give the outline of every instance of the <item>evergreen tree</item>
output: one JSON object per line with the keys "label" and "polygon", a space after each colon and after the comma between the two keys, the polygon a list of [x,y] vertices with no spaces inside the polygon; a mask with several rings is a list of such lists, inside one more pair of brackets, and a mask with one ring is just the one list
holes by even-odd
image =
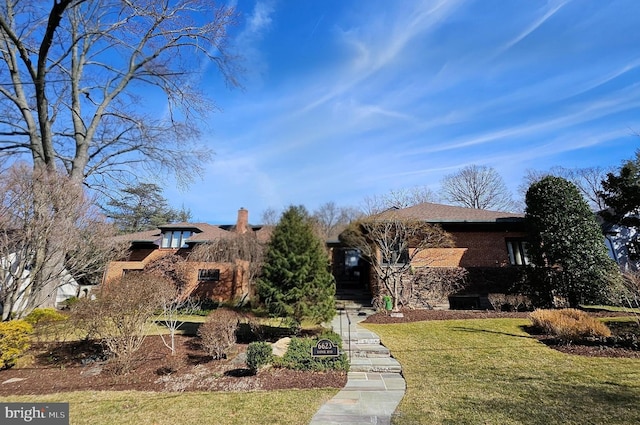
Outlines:
{"label": "evergreen tree", "polygon": [[609,173],[606,179],[602,181],[603,190],[600,195],[610,210],[603,211],[602,215],[608,220],[613,223],[620,224],[631,227],[640,228],[640,218],[638,214],[640,213],[640,151],[638,151],[634,160],[629,160],[624,163],[618,174]]}
{"label": "evergreen tree", "polygon": [[282,216],[274,230],[266,250],[262,274],[258,282],[258,294],[271,313],[278,316],[291,318],[299,325],[304,318],[317,323],[330,320],[335,315],[335,281],[329,270],[329,261],[322,242],[314,233],[312,223],[304,206],[291,206]]}
{"label": "evergreen tree", "polygon": [[106,216],[113,221],[122,233],[129,233],[152,229],[167,223],[188,221],[191,213],[186,209],[177,210],[168,206],[168,202],[162,195],[161,187],[152,183],[140,183],[134,186],[129,186],[123,189],[120,198],[109,200],[106,205],[101,207]]}
{"label": "evergreen tree", "polygon": [[611,294],[610,289],[620,274],[614,262],[608,257],[602,233],[594,215],[574,184],[562,178],[552,176],[548,176],[530,186],[526,195],[526,216],[530,229],[530,241],[529,254],[536,272],[538,289],[543,302],[551,304],[554,294],[565,298],[573,308],[581,303],[596,303],[607,302]]}

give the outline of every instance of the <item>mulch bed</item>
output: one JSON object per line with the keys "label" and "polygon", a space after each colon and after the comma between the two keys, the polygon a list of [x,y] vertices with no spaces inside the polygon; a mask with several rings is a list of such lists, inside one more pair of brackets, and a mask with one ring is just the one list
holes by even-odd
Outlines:
{"label": "mulch bed", "polygon": [[227,360],[211,360],[200,348],[195,337],[177,336],[177,352],[173,359],[159,336],[149,336],[138,353],[141,360],[137,362],[133,371],[123,375],[114,374],[109,365],[99,354],[101,350],[98,346],[90,342],[64,344],[58,347],[34,346],[30,351],[34,361],[28,366],[0,371],[0,396],[24,394],[41,394],[88,390],[186,391],[240,391],[345,387],[347,373],[335,371],[323,372],[308,372],[274,368],[261,371],[256,375],[252,375],[238,355],[246,350],[246,345],[238,345],[238,352]]}

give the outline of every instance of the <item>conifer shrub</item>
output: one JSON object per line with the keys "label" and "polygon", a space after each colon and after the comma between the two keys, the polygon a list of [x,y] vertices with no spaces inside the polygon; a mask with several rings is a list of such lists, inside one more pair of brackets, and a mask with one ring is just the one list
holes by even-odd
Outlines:
{"label": "conifer shrub", "polygon": [[68,318],[68,316],[53,308],[36,308],[23,319],[32,325],[34,330],[34,335],[37,342],[48,341],[60,341],[68,332],[69,329],[62,325]]}
{"label": "conifer shrub", "polygon": [[253,342],[248,345],[246,354],[247,358],[246,362],[248,367],[255,373],[260,369],[272,363],[273,359],[273,350],[270,343],[265,342]]}
{"label": "conifer shrub", "polygon": [[240,316],[235,311],[225,308],[220,308],[211,312],[207,319],[199,328],[197,333],[201,340],[201,345],[208,355],[215,359],[220,359],[225,358],[236,342],[236,332],[239,326]]}
{"label": "conifer shrub", "polygon": [[349,367],[349,363],[347,357],[344,353],[340,353],[338,357],[312,357],[312,349],[320,339],[330,339],[340,350],[341,346],[341,340],[340,336],[333,332],[327,332],[316,338],[292,338],[289,346],[284,356],[280,358],[276,358],[274,364],[277,366],[295,370],[316,371],[339,370],[348,371]]}
{"label": "conifer shrub", "polygon": [[24,320],[15,320],[7,322],[0,322],[0,369],[4,369],[12,367],[18,358],[22,356],[29,348],[30,336],[33,332],[33,328],[31,324]]}
{"label": "conifer shrub", "polygon": [[541,330],[546,334],[555,337],[564,342],[579,342],[587,338],[602,337],[607,337],[611,336],[611,330],[603,323],[584,312],[576,309],[546,310],[538,309],[531,313],[530,316],[533,326]]}

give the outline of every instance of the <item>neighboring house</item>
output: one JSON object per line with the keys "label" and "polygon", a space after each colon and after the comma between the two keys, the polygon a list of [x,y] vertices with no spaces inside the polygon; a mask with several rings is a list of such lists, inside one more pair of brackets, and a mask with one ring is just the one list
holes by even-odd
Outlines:
{"label": "neighboring house", "polygon": [[640,243],[638,231],[634,228],[621,225],[612,224],[604,220],[599,213],[598,216],[605,239],[605,244],[607,247],[609,255],[619,266],[622,272],[626,272],[630,271],[634,272],[640,270]]}
{"label": "neighboring house", "polygon": [[[60,307],[67,299],[86,295],[90,290],[90,286],[79,284],[69,272],[65,269],[55,279],[51,279],[49,283],[43,287],[37,300],[37,307]],[[31,279],[30,280],[31,271],[27,269],[20,271],[20,261],[17,257],[18,253],[12,253],[7,256],[0,258],[0,290],[3,288],[13,288],[14,282],[20,282],[18,289],[16,300],[11,309],[13,313],[23,311],[27,305],[27,301],[24,296],[23,292],[30,289]],[[3,312],[3,307],[0,303],[0,316]]]}
{"label": "neighboring house", "polygon": [[[431,268],[464,268],[468,271],[464,289],[458,292],[459,300],[471,303],[468,307],[480,308],[487,294],[493,292],[505,293],[512,289],[513,280],[522,274],[522,266],[528,264],[527,249],[527,236],[524,215],[505,212],[490,211],[431,203],[423,203],[411,207],[389,211],[388,214],[401,218],[422,220],[428,223],[438,225],[452,236],[454,243],[453,248],[427,249],[414,258],[411,265],[414,270],[427,266]],[[364,285],[369,285],[369,273],[353,249],[335,244],[333,250],[333,268],[338,284],[349,281],[355,274],[364,278]]]}
{"label": "neighboring house", "polygon": [[[232,225],[213,225],[205,223],[179,223],[163,225],[156,229],[119,236],[118,238],[130,242],[127,258],[109,263],[105,272],[104,281],[121,276],[126,273],[143,271],[147,265],[166,256],[179,256],[186,259],[195,246],[225,238],[233,237],[239,233],[253,232],[260,241],[267,242],[270,229],[264,226],[253,226],[248,223],[248,211],[242,207],[238,212],[237,222]],[[186,282],[183,295],[204,299],[209,299],[221,302],[245,298],[251,293],[248,262],[239,260],[232,263],[198,262],[187,261],[183,271]]]}

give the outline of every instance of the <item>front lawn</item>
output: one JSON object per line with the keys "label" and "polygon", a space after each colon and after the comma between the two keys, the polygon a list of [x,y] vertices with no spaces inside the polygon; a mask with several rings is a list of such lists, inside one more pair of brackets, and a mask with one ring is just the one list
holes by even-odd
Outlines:
{"label": "front lawn", "polygon": [[319,389],[317,390],[297,390],[258,392],[214,392],[159,393],[130,391],[118,392],[78,392],[46,395],[1,397],[0,402],[70,402],[70,424],[77,425],[89,424],[94,425],[144,425],[148,424],[167,425],[208,424],[231,425],[258,424],[306,425],[322,404],[333,396],[339,390],[335,389]]}
{"label": "front lawn", "polygon": [[363,324],[380,335],[383,342],[402,365],[408,389],[394,417],[394,424],[620,424],[640,423],[640,359],[628,359],[581,357],[561,353],[546,346],[528,335],[521,327],[530,323],[527,319],[476,319],[434,321],[387,325]]}

